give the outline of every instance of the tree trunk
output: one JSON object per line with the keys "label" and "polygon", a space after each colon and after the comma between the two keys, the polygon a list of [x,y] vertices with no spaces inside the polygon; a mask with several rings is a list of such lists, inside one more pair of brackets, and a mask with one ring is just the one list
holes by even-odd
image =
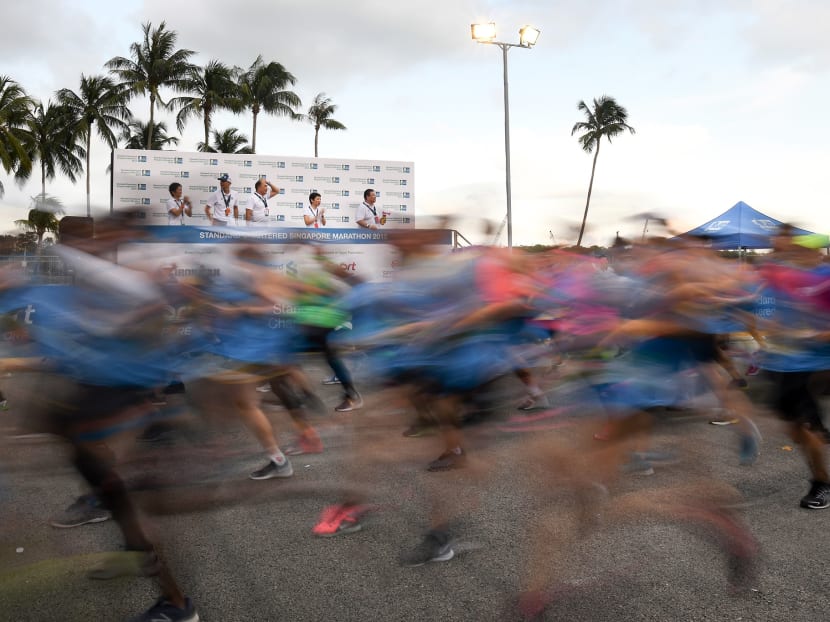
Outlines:
{"label": "tree trunk", "polygon": [[314,149],[314,158],[318,157],[318,143],[319,127],[315,127]]}
{"label": "tree trunk", "polygon": [[253,154],[257,153],[256,152],[256,141],[257,119],[257,111],[253,109],[253,119],[252,134],[251,149]]}
{"label": "tree trunk", "polygon": [[89,218],[91,213],[90,198],[90,160],[92,124],[90,124],[87,137],[86,152],[86,199],[87,217]]}
{"label": "tree trunk", "polygon": [[204,144],[207,146],[206,151],[209,151],[209,143],[210,121],[209,113],[206,109],[204,112]]}
{"label": "tree trunk", "polygon": [[42,181],[42,185],[41,200],[44,200],[46,195],[45,185],[46,183],[46,174],[45,165],[41,157],[41,167]]}
{"label": "tree trunk", "polygon": [[154,118],[155,96],[151,92],[150,99],[150,118],[148,127],[147,138],[147,143],[145,147],[146,150],[150,150],[152,145],[152,141],[154,128]]}
{"label": "tree trunk", "polygon": [[581,246],[581,242],[583,238],[591,196],[597,160],[600,148],[601,136],[597,143],[592,166],[592,169],[586,203],[581,226],[577,242],[577,247]]}

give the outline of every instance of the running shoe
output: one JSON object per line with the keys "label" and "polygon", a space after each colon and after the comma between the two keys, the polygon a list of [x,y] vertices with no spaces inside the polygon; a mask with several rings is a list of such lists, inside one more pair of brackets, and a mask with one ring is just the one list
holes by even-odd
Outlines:
{"label": "running shoe", "polygon": [[312,438],[300,437],[294,442],[282,448],[283,453],[288,456],[295,456],[307,454],[317,454],[323,452],[323,444],[319,438]]}
{"label": "running shoe", "polygon": [[94,580],[110,580],[126,576],[147,577],[156,575],[159,570],[159,564],[157,556],[153,552],[135,551],[124,551],[108,555],[87,572],[87,578]]}
{"label": "running shoe", "polygon": [[341,384],[341,380],[335,375],[332,376],[324,379],[320,382],[324,385],[330,385]]}
{"label": "running shoe", "polygon": [[463,450],[459,453],[448,451],[443,453],[435,460],[429,463],[428,467],[428,471],[432,472],[445,471],[466,467],[466,455]]}
{"label": "running shoe", "polygon": [[403,558],[403,564],[410,567],[417,567],[432,562],[442,562],[451,560],[455,555],[450,538],[445,532],[431,530],[426,534],[424,538],[414,550]]}
{"label": "running shoe", "polygon": [[353,533],[361,530],[362,526],[361,519],[367,510],[366,506],[338,504],[326,507],[321,514],[317,524],[313,527],[312,531],[313,535],[320,537],[331,537],[339,535]]}
{"label": "running shoe", "polygon": [[110,512],[101,506],[100,501],[93,495],[83,495],[70,505],[61,515],[49,522],[52,526],[58,528],[71,528],[94,523],[103,522],[109,520],[112,516]]}
{"label": "running shoe", "polygon": [[131,619],[130,622],[199,622],[199,617],[190,599],[186,597],[184,609],[177,607],[162,597],[157,600],[155,604],[142,614]]}
{"label": "running shoe", "polygon": [[830,483],[822,482],[813,480],[811,484],[811,488],[808,494],[801,499],[800,506],[806,509],[824,509],[830,507]]}
{"label": "running shoe", "polygon": [[363,407],[363,399],[358,395],[353,397],[346,397],[342,403],[335,407],[335,411],[340,412],[348,412],[359,409]]}
{"label": "running shoe", "polygon": [[268,464],[258,470],[251,473],[249,477],[254,480],[264,480],[274,478],[290,478],[293,474],[293,469],[289,459],[282,465],[277,465],[277,463],[269,459]]}

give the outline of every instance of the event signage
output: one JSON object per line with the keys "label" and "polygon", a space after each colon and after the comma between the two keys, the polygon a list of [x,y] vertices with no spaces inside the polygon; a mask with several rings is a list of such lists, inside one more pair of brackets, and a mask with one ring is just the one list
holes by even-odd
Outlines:
{"label": "event signage", "polygon": [[168,187],[173,182],[182,183],[183,191],[193,202],[193,217],[185,219],[186,224],[208,225],[205,208],[209,195],[219,187],[217,177],[227,173],[232,179],[231,189],[238,194],[240,218],[232,226],[245,226],[244,213],[253,196],[253,189],[257,180],[264,177],[280,188],[280,193],[269,202],[269,212],[266,222],[257,225],[275,228],[304,226],[303,216],[310,192],[320,192],[328,226],[340,228],[357,228],[355,214],[363,199],[364,189],[373,188],[377,195],[377,207],[387,213],[386,228],[415,228],[414,187],[414,164],[410,162],[309,158],[286,156],[116,149],[112,155],[112,189],[111,204],[113,209],[130,208],[137,211],[142,222],[147,225],[168,225],[166,203],[169,198]]}

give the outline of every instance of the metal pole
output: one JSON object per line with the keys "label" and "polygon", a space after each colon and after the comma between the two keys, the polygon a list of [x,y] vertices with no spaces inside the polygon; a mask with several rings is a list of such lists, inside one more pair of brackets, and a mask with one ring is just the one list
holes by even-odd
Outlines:
{"label": "metal pole", "polygon": [[511,185],[510,146],[509,117],[508,64],[507,54],[509,46],[502,43],[503,61],[503,78],[504,100],[505,136],[505,160],[506,182],[506,204],[507,210],[506,214],[507,224],[507,228],[508,248],[512,248],[512,208]]}

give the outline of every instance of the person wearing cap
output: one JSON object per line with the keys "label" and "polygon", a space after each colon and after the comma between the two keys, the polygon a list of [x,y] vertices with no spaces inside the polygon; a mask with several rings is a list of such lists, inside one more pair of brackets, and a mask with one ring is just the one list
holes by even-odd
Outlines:
{"label": "person wearing cap", "polygon": [[168,215],[168,225],[185,225],[185,215],[192,218],[192,204],[189,196],[183,196],[183,189],[181,184],[177,182],[172,182],[169,187],[169,191],[171,198],[167,200],[166,204]]}
{"label": "person wearing cap", "polygon": [[220,183],[220,188],[209,196],[205,207],[205,211],[208,218],[212,225],[217,226],[228,226],[231,221],[231,213],[234,220],[238,219],[238,203],[237,194],[231,190],[231,178],[227,173],[223,173],[218,179]]}
{"label": "person wearing cap", "polygon": [[268,200],[279,193],[279,188],[262,176],[256,183],[254,189],[254,194],[245,210],[245,216],[246,224],[251,225],[256,225],[267,221],[268,213]]}

